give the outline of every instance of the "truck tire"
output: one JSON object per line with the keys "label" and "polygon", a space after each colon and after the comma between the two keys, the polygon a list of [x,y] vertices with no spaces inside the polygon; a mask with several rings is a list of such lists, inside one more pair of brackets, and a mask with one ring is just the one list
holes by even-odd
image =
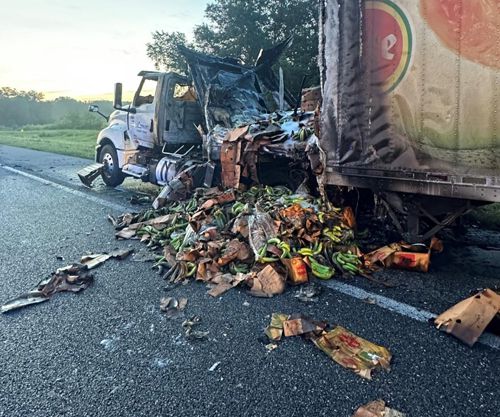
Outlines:
{"label": "truck tire", "polygon": [[120,168],[119,169],[119,164],[116,150],[114,146],[110,144],[106,144],[100,151],[99,160],[104,166],[101,176],[103,180],[106,185],[111,187],[115,187],[123,183],[125,177]]}

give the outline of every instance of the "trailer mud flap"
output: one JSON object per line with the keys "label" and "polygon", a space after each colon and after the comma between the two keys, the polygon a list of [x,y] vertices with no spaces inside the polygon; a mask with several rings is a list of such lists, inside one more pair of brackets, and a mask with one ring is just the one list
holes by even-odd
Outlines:
{"label": "trailer mud flap", "polygon": [[93,182],[101,173],[104,165],[100,163],[95,163],[84,168],[77,172],[78,177],[84,185],[90,188]]}

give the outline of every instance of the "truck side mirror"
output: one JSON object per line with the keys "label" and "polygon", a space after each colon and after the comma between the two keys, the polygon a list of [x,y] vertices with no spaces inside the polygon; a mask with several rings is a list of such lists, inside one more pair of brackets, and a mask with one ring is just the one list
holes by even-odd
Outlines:
{"label": "truck side mirror", "polygon": [[94,112],[98,113],[99,111],[99,106],[97,105],[89,105],[88,110],[90,112]]}
{"label": "truck side mirror", "polygon": [[122,83],[116,83],[115,86],[114,96],[114,100],[113,107],[116,109],[121,109],[122,107]]}

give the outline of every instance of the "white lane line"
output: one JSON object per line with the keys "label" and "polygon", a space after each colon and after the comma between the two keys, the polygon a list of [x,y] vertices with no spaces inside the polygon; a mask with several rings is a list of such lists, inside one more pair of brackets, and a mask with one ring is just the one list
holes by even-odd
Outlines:
{"label": "white lane line", "polygon": [[22,171],[5,165],[0,165],[0,167],[6,170],[25,177],[46,185],[48,185],[65,192],[101,205],[117,211],[122,212],[130,211],[130,208],[123,205],[111,202],[97,197],[71,188]]}
{"label": "white lane line", "polygon": [[[437,316],[437,314],[424,310],[422,310],[407,304],[376,294],[369,292],[357,287],[336,281],[329,280],[320,282],[326,287],[357,299],[363,300],[370,299],[375,301],[376,305],[393,312],[420,322],[427,322]],[[485,332],[480,338],[478,342],[496,350],[500,350],[500,337]]]}

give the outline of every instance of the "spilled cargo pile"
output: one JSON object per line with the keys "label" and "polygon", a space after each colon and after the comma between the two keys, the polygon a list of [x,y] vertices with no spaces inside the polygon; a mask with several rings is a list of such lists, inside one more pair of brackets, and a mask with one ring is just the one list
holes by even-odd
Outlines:
{"label": "spilled cargo pile", "polygon": [[364,263],[362,255],[355,241],[355,220],[351,209],[336,208],[318,198],[301,191],[294,193],[285,187],[268,187],[253,187],[246,191],[223,191],[217,188],[197,189],[189,200],[171,203],[159,210],[151,209],[139,214],[125,214],[116,219],[111,219],[117,230],[116,235],[117,239],[139,239],[150,247],[158,256],[156,264],[165,279],[173,283],[191,279],[205,282],[211,287],[209,294],[219,296],[228,290],[243,283],[248,286],[252,295],[268,298],[284,291],[287,283],[293,285],[307,283],[310,275],[322,279],[330,279],[336,275],[351,275],[364,272]]}

